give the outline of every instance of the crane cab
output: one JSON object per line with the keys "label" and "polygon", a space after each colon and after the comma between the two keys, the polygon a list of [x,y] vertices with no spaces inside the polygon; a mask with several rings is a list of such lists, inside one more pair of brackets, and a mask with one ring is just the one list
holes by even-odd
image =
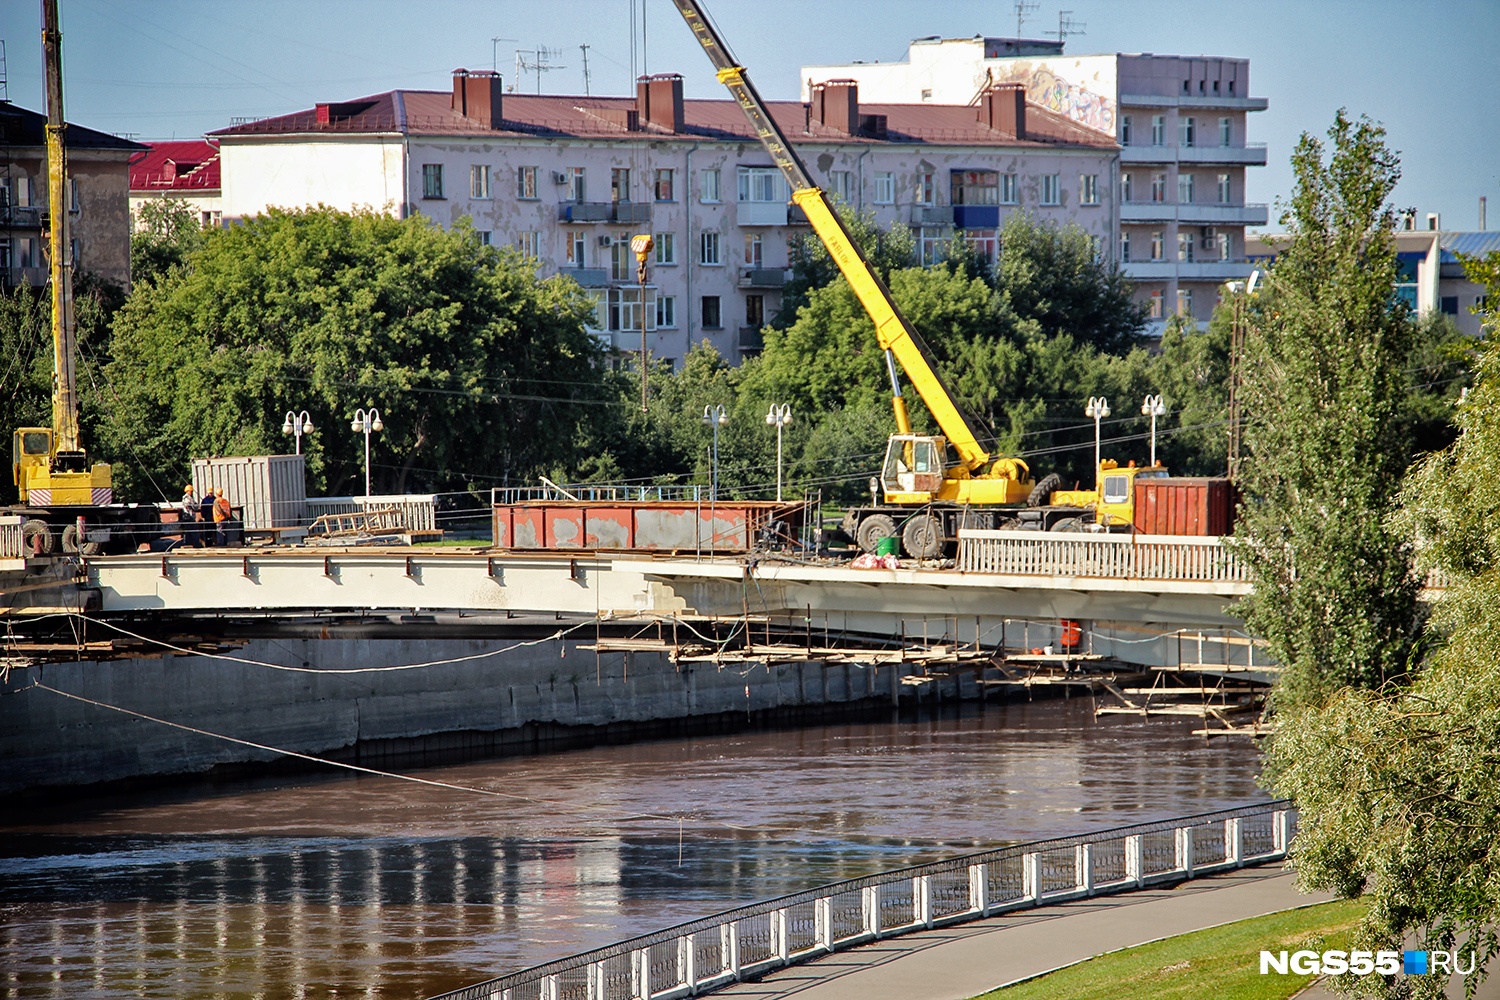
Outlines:
{"label": "crane cab", "polygon": [[881,478],[881,483],[886,502],[893,504],[924,504],[936,499],[943,485],[947,442],[944,437],[903,434],[890,436]]}
{"label": "crane cab", "polygon": [[101,463],[89,464],[81,453],[60,453],[55,450],[53,432],[50,428],[27,427],[16,429],[13,438],[13,482],[18,487],[22,504],[50,506],[63,505],[95,505],[112,503],[111,466]]}

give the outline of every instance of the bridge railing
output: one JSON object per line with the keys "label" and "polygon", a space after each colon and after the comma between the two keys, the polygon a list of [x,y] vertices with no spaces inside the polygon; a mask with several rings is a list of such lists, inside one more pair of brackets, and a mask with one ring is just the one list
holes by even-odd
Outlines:
{"label": "bridge railing", "polygon": [[1216,537],[1067,533],[1002,530],[959,529],[957,567],[961,572],[1175,580],[1222,583],[1252,583],[1248,564],[1242,554]]}
{"label": "bridge railing", "polygon": [[594,502],[707,502],[709,490],[699,484],[671,485],[581,484],[577,485],[523,487],[496,487],[491,489],[491,506],[523,504],[529,502],[574,500]]}
{"label": "bridge railing", "polygon": [[1284,857],[1296,823],[1289,801],[1276,802],[1008,847],[840,882],[738,908],[447,993],[436,1000],[677,1000],[871,941],[1029,907],[1186,879]]}
{"label": "bridge railing", "polygon": [[23,558],[24,552],[22,525],[24,518],[18,515],[0,515],[0,559],[8,559],[13,560]]}

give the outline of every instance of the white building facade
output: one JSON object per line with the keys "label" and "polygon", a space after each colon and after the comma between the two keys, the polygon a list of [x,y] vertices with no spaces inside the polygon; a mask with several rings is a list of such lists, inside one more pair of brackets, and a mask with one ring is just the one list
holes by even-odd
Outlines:
{"label": "white building facade", "polygon": [[1112,185],[1119,212],[1114,252],[1137,287],[1138,299],[1148,306],[1157,329],[1173,311],[1206,322],[1226,281],[1244,278],[1252,268],[1246,249],[1246,228],[1267,224],[1267,206],[1245,202],[1245,169],[1266,164],[1266,146],[1248,141],[1248,114],[1266,109],[1267,100],[1250,96],[1248,60],[1142,54],[1063,55],[1061,43],[980,38],[914,40],[904,62],[802,67],[804,89],[830,79],[854,79],[866,100],[966,103],[998,83],[1020,83],[1033,103],[1119,141],[1120,152]]}
{"label": "white building facade", "polygon": [[[451,93],[398,91],[219,130],[225,220],[254,216],[268,208],[316,205],[425,215],[448,227],[467,216],[484,241],[518,247],[546,274],[567,273],[595,296],[597,335],[620,352],[639,350],[643,317],[652,355],[680,362],[692,345],[706,339],[731,361],[759,350],[762,328],[778,310],[787,273],[789,239],[811,229],[789,201],[786,185],[733,101],[685,101],[676,75],[642,78],[635,99],[502,94],[498,75],[458,71]],[[993,254],[997,231],[1011,212],[1026,211],[1046,221],[1078,224],[1105,248],[1117,240],[1119,207],[1114,199],[1115,141],[1025,100],[1020,87],[1000,87],[974,107],[866,103],[853,85],[832,84],[818,89],[810,103],[773,102],[772,111],[818,183],[848,208],[912,226],[926,261],[934,259],[956,226],[975,245]],[[642,290],[629,239],[651,233],[655,244]]]}

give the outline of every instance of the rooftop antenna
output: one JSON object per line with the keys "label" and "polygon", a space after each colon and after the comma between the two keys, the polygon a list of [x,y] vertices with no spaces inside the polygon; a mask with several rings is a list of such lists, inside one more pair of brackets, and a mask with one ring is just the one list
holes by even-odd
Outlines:
{"label": "rooftop antenna", "polygon": [[1074,12],[1070,10],[1059,10],[1059,23],[1057,34],[1059,43],[1063,44],[1069,35],[1085,35],[1086,24],[1074,21],[1069,15]]}
{"label": "rooftop antenna", "polygon": [[591,96],[590,85],[590,73],[588,65],[588,59],[587,52],[590,47],[587,43],[579,45],[582,55],[582,71],[585,93],[586,96]]}
{"label": "rooftop antenna", "polygon": [[1040,3],[1033,0],[1013,0],[1017,26],[1016,33],[1017,40],[1023,37],[1023,23],[1025,18],[1037,11]]}
{"label": "rooftop antenna", "polygon": [[492,37],[492,71],[498,72],[498,59],[497,54],[499,42],[504,41],[516,42],[518,39],[502,37]]}
{"label": "rooftop antenna", "polygon": [[6,65],[5,43],[3,39],[0,39],[0,101],[8,102],[8,77]]}
{"label": "rooftop antenna", "polygon": [[565,66],[551,62],[560,55],[560,50],[552,49],[539,45],[535,50],[516,50],[516,78],[518,83],[525,72],[536,72],[536,93],[541,95],[541,73],[567,68]]}

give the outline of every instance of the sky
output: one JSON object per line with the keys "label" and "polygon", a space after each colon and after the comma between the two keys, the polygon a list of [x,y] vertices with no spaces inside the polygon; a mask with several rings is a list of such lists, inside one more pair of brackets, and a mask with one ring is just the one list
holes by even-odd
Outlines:
{"label": "sky", "polygon": [[[585,44],[591,94],[631,95],[636,72],[680,72],[689,98],[727,96],[670,0],[60,0],[68,121],[143,140],[194,137],[242,118],[260,118],[395,89],[449,89],[453,68],[499,68],[511,85],[518,50],[549,49],[555,69],[539,74],[542,93],[583,94]],[[1301,133],[1325,134],[1340,106],[1382,122],[1403,163],[1395,206],[1439,213],[1446,229],[1477,229],[1479,196],[1488,196],[1493,228],[1500,229],[1500,0],[1062,0],[1038,0],[1023,27],[1028,38],[1056,31],[1061,8],[1085,31],[1067,38],[1068,53],[1128,52],[1249,58],[1251,95],[1269,99],[1269,110],[1250,115],[1250,140],[1268,143],[1268,166],[1247,170],[1247,201],[1271,204],[1272,229],[1293,182],[1288,158]],[[912,37],[1016,34],[1014,0],[704,0],[731,49],[767,99],[796,99],[801,65],[902,60]],[[0,38],[4,39],[8,98],[19,105],[43,111],[39,0],[0,0]],[[539,75],[526,73],[520,89],[535,93]]]}

